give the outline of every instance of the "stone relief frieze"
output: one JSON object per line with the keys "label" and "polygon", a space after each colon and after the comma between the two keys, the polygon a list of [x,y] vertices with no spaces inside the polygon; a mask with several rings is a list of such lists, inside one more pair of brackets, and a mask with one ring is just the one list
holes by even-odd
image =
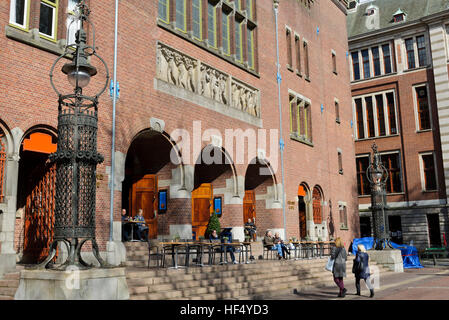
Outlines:
{"label": "stone relief frieze", "polygon": [[157,78],[173,85],[179,87],[237,109],[256,117],[260,118],[259,90],[253,88],[234,78],[229,75],[184,54],[159,42],[157,48]]}

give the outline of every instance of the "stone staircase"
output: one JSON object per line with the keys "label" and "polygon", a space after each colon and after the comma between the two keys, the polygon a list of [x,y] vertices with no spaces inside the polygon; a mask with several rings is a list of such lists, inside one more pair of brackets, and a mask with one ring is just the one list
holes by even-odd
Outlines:
{"label": "stone staircase", "polygon": [[[160,300],[164,299],[189,300],[203,300],[234,299],[243,300],[268,298],[273,295],[291,292],[295,289],[301,291],[313,287],[321,287],[334,285],[332,274],[324,269],[328,257],[299,260],[257,260],[258,255],[253,251],[256,261],[250,264],[226,265],[218,265],[199,267],[191,267],[187,269],[147,268],[147,251],[146,243],[134,243],[126,245],[131,249],[128,253],[130,258],[127,269],[127,281],[131,300]],[[348,256],[347,271],[348,279],[353,277],[351,272],[353,256]],[[372,261],[371,266],[377,266],[382,274],[392,272]],[[145,251],[145,256],[141,254]]]}
{"label": "stone staircase", "polygon": [[4,274],[0,279],[0,300],[14,300],[14,297],[19,285],[20,273],[20,272],[23,268],[23,266],[16,265],[16,271]]}

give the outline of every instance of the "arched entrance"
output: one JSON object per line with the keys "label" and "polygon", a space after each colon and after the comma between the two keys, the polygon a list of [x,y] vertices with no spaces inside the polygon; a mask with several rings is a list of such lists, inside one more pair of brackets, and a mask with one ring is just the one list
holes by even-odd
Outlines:
{"label": "arched entrance", "polygon": [[192,192],[192,238],[197,239],[205,234],[210,217],[214,212],[213,203],[214,191],[214,187],[226,188],[226,177],[232,178],[235,184],[235,170],[231,159],[224,149],[211,145],[204,147],[195,164],[194,181],[194,188]]}
{"label": "arched entrance", "polygon": [[309,188],[306,183],[301,183],[298,188],[298,206],[299,222],[300,238],[303,239],[307,237],[307,204],[309,201],[309,192],[310,194]]}
{"label": "arched entrance", "polygon": [[[273,184],[274,188],[275,196],[273,197],[277,198],[276,185],[276,179],[273,173],[272,169],[268,163],[258,158],[254,158],[249,164],[245,174],[245,194],[243,202],[243,223],[248,222],[248,219],[255,221],[256,215],[256,195],[258,187],[259,187],[268,181],[269,185]],[[262,191],[266,193],[266,190]]]}
{"label": "arched entrance", "polygon": [[141,132],[135,137],[130,146],[125,161],[125,178],[122,185],[122,208],[127,209],[128,214],[133,217],[137,215],[139,209],[143,209],[143,215],[149,228],[149,239],[156,239],[158,234],[157,197],[160,179],[164,179],[169,176],[173,165],[170,160],[170,152],[173,146],[169,137],[163,132],[148,129]]}
{"label": "arched entrance", "polygon": [[53,227],[54,221],[56,168],[55,165],[50,163],[48,158],[50,154],[56,151],[57,145],[56,135],[53,130],[47,129],[37,129],[25,135],[20,148],[19,175],[18,179],[17,202],[17,208],[22,211],[24,220],[18,230],[23,230],[23,237],[19,237],[23,243],[23,254],[21,262],[29,264],[38,263],[48,255],[50,245],[53,240]]}
{"label": "arched entrance", "polygon": [[312,193],[313,209],[313,222],[316,224],[321,224],[323,219],[322,214],[322,194],[321,189],[317,186],[315,186]]}

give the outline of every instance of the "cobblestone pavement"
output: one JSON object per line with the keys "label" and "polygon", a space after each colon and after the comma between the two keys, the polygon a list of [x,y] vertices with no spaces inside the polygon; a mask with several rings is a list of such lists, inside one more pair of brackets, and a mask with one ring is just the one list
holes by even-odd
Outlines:
{"label": "cobblestone pavement", "polygon": [[[449,300],[449,260],[439,261],[436,266],[427,261],[423,262],[424,268],[418,269],[404,269],[404,273],[390,273],[380,276],[378,288],[375,288],[375,296],[369,299],[369,291],[362,279],[361,283],[361,296],[356,295],[354,275],[348,269],[347,276],[344,281],[347,292],[345,298],[337,298],[338,290],[337,286],[310,289],[296,293],[291,293],[274,296],[269,300],[365,300]],[[328,276],[332,277],[330,272]]]}

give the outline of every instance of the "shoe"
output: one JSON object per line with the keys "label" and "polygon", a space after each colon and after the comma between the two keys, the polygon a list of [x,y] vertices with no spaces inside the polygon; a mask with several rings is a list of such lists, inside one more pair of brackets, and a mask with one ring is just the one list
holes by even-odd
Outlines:
{"label": "shoe", "polygon": [[282,257],[279,253],[278,255],[278,259],[281,260],[282,258]]}
{"label": "shoe", "polygon": [[374,289],[371,289],[370,292],[370,298],[374,297]]}
{"label": "shoe", "polygon": [[233,261],[233,264],[239,264],[237,261]]}
{"label": "shoe", "polygon": [[345,287],[342,292],[342,297],[344,298],[347,291],[347,290]]}
{"label": "shoe", "polygon": [[359,290],[358,292],[357,290],[356,295],[360,296],[361,295]]}

